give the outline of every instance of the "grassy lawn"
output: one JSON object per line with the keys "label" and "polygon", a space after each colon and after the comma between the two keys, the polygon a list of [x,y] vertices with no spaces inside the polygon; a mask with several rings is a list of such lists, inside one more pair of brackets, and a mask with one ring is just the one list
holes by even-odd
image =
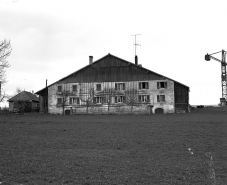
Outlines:
{"label": "grassy lawn", "polygon": [[[0,115],[0,182],[7,182],[10,184],[31,184],[37,185],[54,184],[58,185],[65,184],[97,185],[106,184],[126,184],[130,185],[139,184],[163,185],[192,184],[202,184],[200,185],[212,184],[209,178],[209,158],[204,155],[208,152],[211,152],[213,159],[213,167],[215,174],[216,184],[227,184],[227,108],[206,108],[194,110],[189,114],[142,115],[76,115],[70,116],[50,115],[35,113],[21,115]],[[191,147],[191,152],[187,149]]]}

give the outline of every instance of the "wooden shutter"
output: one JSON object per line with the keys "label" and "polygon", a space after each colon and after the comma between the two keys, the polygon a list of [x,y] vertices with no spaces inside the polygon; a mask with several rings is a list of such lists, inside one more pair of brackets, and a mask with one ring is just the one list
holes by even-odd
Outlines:
{"label": "wooden shutter", "polygon": [[127,97],[123,96],[123,103],[126,103],[126,98]]}
{"label": "wooden shutter", "polygon": [[161,88],[160,87],[160,82],[157,82],[157,89]]}
{"label": "wooden shutter", "polygon": [[123,83],[123,90],[125,90],[125,83]]}
{"label": "wooden shutter", "polygon": [[79,98],[77,98],[77,104],[80,104]]}
{"label": "wooden shutter", "polygon": [[146,82],[146,89],[149,89],[149,82]]}
{"label": "wooden shutter", "polygon": [[150,102],[150,95],[147,95],[147,102]]}
{"label": "wooden shutter", "polygon": [[93,103],[96,104],[96,97],[93,98]]}
{"label": "wooden shutter", "polygon": [[139,95],[139,102],[141,102],[141,95]]}
{"label": "wooden shutter", "polygon": [[164,86],[167,90],[167,82],[166,83],[165,81]]}
{"label": "wooden shutter", "polygon": [[159,95],[157,95],[157,102],[160,102]]}
{"label": "wooden shutter", "polygon": [[68,99],[70,100],[69,103],[70,104],[72,104],[72,98]]}
{"label": "wooden shutter", "polygon": [[163,102],[165,102],[165,96],[164,94],[162,100],[163,98]]}
{"label": "wooden shutter", "polygon": [[143,88],[142,87],[142,82],[139,82],[139,89]]}

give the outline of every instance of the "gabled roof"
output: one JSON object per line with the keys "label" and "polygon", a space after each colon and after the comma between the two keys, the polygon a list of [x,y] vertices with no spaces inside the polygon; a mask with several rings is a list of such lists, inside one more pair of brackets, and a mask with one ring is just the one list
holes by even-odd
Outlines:
{"label": "gabled roof", "polygon": [[[157,76],[162,79],[167,79],[180,84],[181,85],[189,89],[189,87],[174,80],[159,74],[143,67],[139,65],[135,65],[134,63],[129,62],[125,60],[115,56],[111,54],[107,54],[107,55],[99,59],[91,64],[88,65],[76,71],[61,79],[53,83],[48,86],[47,87],[47,88],[55,84],[56,83],[60,82],[70,77],[71,76],[75,75],[84,70],[90,67],[102,68],[105,67],[112,67],[117,65],[126,66],[124,67],[129,66],[131,65],[137,68],[141,68],[139,69],[144,70],[148,73],[151,73]],[[35,94],[39,94],[46,89],[46,87],[36,92]],[[108,60],[108,56],[110,61],[111,60],[112,61],[108,63],[107,64],[105,60]]]}
{"label": "gabled roof", "polygon": [[26,91],[23,91],[21,92],[8,100],[8,102],[23,101],[27,101],[31,102],[29,101],[34,101],[38,102],[39,100],[39,98],[35,95],[31,93]]}

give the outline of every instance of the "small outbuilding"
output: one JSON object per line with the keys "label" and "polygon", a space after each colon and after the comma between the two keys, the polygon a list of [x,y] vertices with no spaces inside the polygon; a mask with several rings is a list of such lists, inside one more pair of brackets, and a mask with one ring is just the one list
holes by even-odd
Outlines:
{"label": "small outbuilding", "polygon": [[27,112],[38,112],[39,108],[39,99],[35,94],[25,91],[23,91],[8,100],[9,104],[9,111],[12,112],[16,112],[20,111]]}

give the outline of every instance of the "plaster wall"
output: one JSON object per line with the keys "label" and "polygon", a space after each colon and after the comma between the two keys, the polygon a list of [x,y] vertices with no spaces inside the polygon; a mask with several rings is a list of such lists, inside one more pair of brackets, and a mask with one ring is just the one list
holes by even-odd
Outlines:
{"label": "plaster wall", "polygon": [[[69,84],[58,83],[53,85],[48,88],[48,112],[54,114],[62,114],[63,108],[57,104],[57,98],[63,97],[57,92],[58,86],[62,86],[62,90],[65,90],[71,92],[70,96],[68,98],[68,103],[66,107],[65,105],[65,110],[69,109],[76,113],[86,113],[87,111],[86,102],[84,101],[89,95],[89,91],[94,88],[94,96],[102,96],[101,92],[105,89],[115,89],[115,83],[125,83],[125,90],[132,89],[136,89],[139,91],[139,95],[150,95],[150,101],[144,104],[140,104],[140,106],[133,106],[133,113],[155,113],[155,109],[160,108],[164,109],[164,113],[175,113],[174,100],[174,82],[170,80],[153,80],[151,81],[142,81],[149,83],[149,89],[139,89],[139,81],[119,82],[108,82],[76,83],[67,83]],[[131,106],[124,104],[118,105],[118,103],[114,103],[114,97],[112,97],[112,104],[109,108],[109,112],[120,113],[124,112],[126,113],[131,111]],[[108,112],[108,105],[102,105],[94,107],[92,105],[88,107],[88,112],[93,113],[103,113]],[[71,97],[80,97],[79,105],[75,104],[69,106],[69,98]],[[167,88],[157,88],[157,82],[167,82]],[[165,95],[165,102],[158,102],[157,95]],[[72,87],[73,85],[77,85],[77,91],[72,93]],[[101,91],[97,89],[97,84],[101,84]],[[119,90],[120,93],[124,93],[124,90]],[[81,94],[81,96],[78,95]]]}

